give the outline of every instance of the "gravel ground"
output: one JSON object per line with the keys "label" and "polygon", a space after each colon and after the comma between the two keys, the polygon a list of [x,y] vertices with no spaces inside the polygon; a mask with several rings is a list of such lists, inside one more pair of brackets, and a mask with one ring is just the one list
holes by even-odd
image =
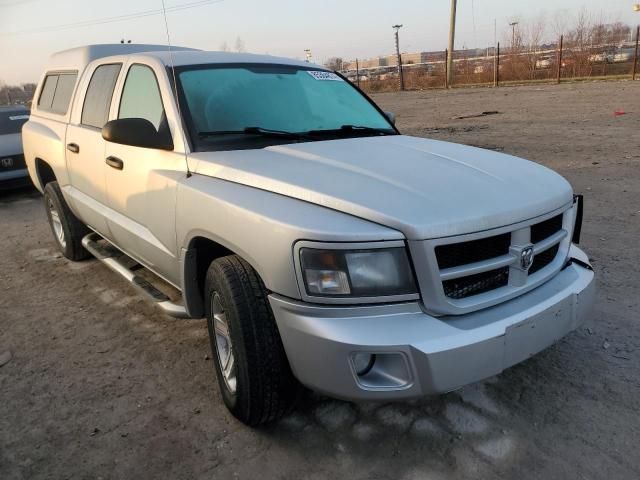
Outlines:
{"label": "gravel ground", "polygon": [[[397,404],[350,404],[307,393],[294,413],[275,425],[253,431],[237,422],[225,411],[215,382],[204,321],[175,320],[162,315],[125,283],[95,260],[73,264],[57,254],[39,195],[30,189],[0,195],[0,365],[7,350],[12,356],[0,369],[0,478],[332,478],[423,479],[460,478],[631,479],[640,477],[637,442],[640,437],[640,329],[638,321],[640,290],[640,81],[567,85],[377,94],[375,101],[398,114],[398,126],[406,133],[475,145],[529,158],[562,172],[587,199],[583,244],[594,260],[599,288],[595,312],[585,326],[544,352],[494,378],[444,396]],[[493,110],[501,112],[491,116],[455,120],[451,117]],[[624,110],[626,115],[614,116],[614,110]]]}

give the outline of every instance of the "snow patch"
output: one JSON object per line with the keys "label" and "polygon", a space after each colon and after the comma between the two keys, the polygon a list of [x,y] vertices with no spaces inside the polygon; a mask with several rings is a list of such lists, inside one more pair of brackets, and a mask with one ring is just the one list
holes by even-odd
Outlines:
{"label": "snow patch", "polygon": [[341,428],[347,427],[353,424],[356,420],[356,414],[352,407],[349,404],[341,402],[328,402],[319,406],[314,412],[317,420],[325,429],[331,432],[335,431]]}
{"label": "snow patch", "polygon": [[470,385],[459,390],[458,393],[460,395],[464,402],[468,403],[482,410],[484,410],[497,415],[500,411],[499,406],[487,395],[485,386],[481,383]]}
{"label": "snow patch", "polygon": [[387,427],[393,427],[404,431],[408,429],[414,419],[414,413],[410,412],[405,412],[394,405],[390,405],[381,408],[376,412],[376,416],[383,425]]}
{"label": "snow patch", "polygon": [[452,403],[446,406],[445,416],[452,425],[455,430],[460,433],[481,433],[489,429],[489,422],[483,417],[471,410],[461,405],[454,403]]}
{"label": "snow patch", "polygon": [[482,454],[494,460],[502,460],[509,456],[513,451],[515,446],[515,442],[513,438],[506,436],[501,437],[488,440],[476,446],[475,449]]}

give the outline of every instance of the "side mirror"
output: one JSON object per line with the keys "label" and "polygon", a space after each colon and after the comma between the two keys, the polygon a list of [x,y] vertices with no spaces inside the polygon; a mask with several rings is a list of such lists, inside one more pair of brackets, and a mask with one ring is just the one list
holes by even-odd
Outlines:
{"label": "side mirror", "polygon": [[395,125],[396,121],[396,115],[392,112],[385,112],[384,111],[385,115],[392,124]]}
{"label": "side mirror", "polygon": [[152,123],[146,119],[138,118],[124,118],[107,122],[102,129],[102,136],[104,140],[115,143],[146,148],[165,150],[174,150],[173,142],[170,134],[167,129],[162,129],[163,131],[158,132]]}

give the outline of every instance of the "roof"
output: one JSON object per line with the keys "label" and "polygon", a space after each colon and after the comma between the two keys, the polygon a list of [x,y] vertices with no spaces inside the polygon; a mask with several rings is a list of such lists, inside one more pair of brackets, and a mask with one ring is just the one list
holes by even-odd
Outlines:
{"label": "roof", "polygon": [[215,63],[263,63],[305,66],[311,66],[323,69],[325,68],[298,60],[267,55],[260,55],[245,53],[219,52],[206,51],[176,46],[171,46],[171,54],[167,45],[123,44],[101,44],[74,48],[56,53],[51,56],[47,67],[49,71],[59,69],[73,69],[82,70],[93,60],[114,56],[129,55],[152,57],[157,59],[168,66],[176,66]]}
{"label": "roof", "polygon": [[145,52],[143,56],[151,56],[156,58],[168,66],[172,65],[177,66],[216,63],[253,63],[276,64],[311,67],[316,67],[324,70],[326,68],[299,60],[289,58],[258,54],[211,51],[192,50],[192,51],[185,50],[183,51],[172,51],[171,56],[168,51],[156,52]]}

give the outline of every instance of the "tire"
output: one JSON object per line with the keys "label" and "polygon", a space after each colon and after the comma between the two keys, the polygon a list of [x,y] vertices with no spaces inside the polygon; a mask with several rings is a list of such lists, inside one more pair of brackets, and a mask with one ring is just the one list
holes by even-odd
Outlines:
{"label": "tire", "polygon": [[[242,422],[250,426],[255,426],[276,420],[289,411],[298,397],[300,386],[291,371],[268,299],[265,286],[257,273],[246,261],[235,255],[215,259],[208,269],[205,285],[205,307],[213,360],[224,403],[232,414]],[[230,341],[232,365],[229,369],[228,342],[224,340],[225,321],[227,337]]]}
{"label": "tire", "polygon": [[82,238],[91,232],[70,210],[62,194],[58,182],[54,181],[48,183],[44,189],[44,202],[48,220],[54,236],[57,245],[62,254],[68,259],[74,261],[79,261],[88,258],[91,254],[81,245]]}

